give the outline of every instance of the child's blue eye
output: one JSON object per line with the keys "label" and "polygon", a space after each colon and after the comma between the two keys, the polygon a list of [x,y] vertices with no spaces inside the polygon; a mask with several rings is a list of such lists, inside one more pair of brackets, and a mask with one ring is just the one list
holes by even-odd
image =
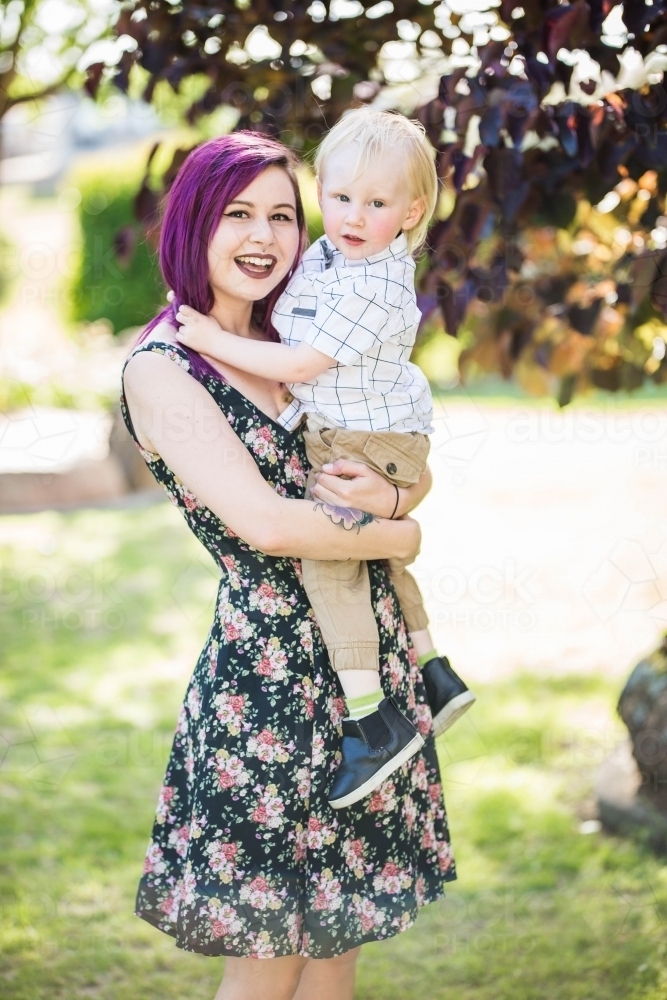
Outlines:
{"label": "child's blue eye", "polygon": [[345,195],[338,195],[339,199],[344,202],[349,202],[349,197]]}
{"label": "child's blue eye", "polygon": [[373,207],[378,208],[384,207],[384,203],[382,201],[375,199],[372,203]]}

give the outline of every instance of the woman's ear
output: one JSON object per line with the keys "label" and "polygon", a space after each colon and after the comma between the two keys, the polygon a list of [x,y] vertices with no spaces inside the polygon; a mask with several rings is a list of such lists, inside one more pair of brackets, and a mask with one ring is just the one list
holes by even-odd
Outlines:
{"label": "woman's ear", "polygon": [[415,198],[409,207],[405,219],[401,228],[404,231],[409,231],[417,225],[421,219],[425,211],[425,203],[423,198]]}

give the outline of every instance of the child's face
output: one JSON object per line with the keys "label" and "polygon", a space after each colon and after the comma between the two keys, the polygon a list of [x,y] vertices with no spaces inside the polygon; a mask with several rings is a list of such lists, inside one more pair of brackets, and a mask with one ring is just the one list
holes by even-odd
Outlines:
{"label": "child's face", "polygon": [[408,188],[404,171],[389,157],[375,160],[355,177],[358,149],[353,145],[336,151],[327,158],[322,175],[318,180],[318,196],[322,212],[325,233],[337,249],[348,259],[359,260],[373,255],[387,248],[402,230],[406,232],[418,223],[424,211],[423,200],[414,198]]}

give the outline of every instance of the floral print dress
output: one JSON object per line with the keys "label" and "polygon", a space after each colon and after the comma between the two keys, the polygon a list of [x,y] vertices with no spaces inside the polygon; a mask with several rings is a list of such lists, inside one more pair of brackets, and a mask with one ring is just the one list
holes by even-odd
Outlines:
{"label": "floral print dress", "polygon": [[[442,897],[444,883],[456,878],[428,706],[418,667],[393,590],[381,562],[370,564],[371,585],[379,629],[383,687],[426,736],[425,747],[369,797],[349,809],[334,811],[327,802],[327,791],[340,760],[341,723],[346,707],[300,579],[299,560],[269,557],[243,541],[195,498],[157,455],[141,451],[152,472],[222,570],[214,622],[189,684],[177,725],[136,900],[136,914],[174,938],[179,948],[207,955],[267,958],[296,954],[317,958],[334,957],[367,941],[385,939],[410,927],[420,906]],[[220,377],[192,373],[210,393],[272,487],[284,497],[302,498],[306,479],[306,459],[301,434],[287,432]],[[187,352],[168,343],[149,342],[138,349],[159,352],[190,371]],[[130,433],[134,433],[123,395],[122,412]]]}

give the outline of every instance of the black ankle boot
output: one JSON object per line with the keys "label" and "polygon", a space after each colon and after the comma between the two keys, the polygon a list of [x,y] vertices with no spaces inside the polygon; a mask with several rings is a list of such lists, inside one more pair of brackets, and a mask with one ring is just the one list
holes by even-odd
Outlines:
{"label": "black ankle boot", "polygon": [[342,762],[335,776],[329,795],[329,804],[336,809],[350,806],[373,792],[381,783],[415,754],[425,742],[415,727],[399,710],[391,696],[380,702],[377,711],[359,720],[343,719]]}
{"label": "black ankle boot", "polygon": [[471,705],[476,699],[474,695],[452,668],[446,656],[432,658],[421,669],[422,675],[433,720],[434,736],[438,736],[450,727]]}

